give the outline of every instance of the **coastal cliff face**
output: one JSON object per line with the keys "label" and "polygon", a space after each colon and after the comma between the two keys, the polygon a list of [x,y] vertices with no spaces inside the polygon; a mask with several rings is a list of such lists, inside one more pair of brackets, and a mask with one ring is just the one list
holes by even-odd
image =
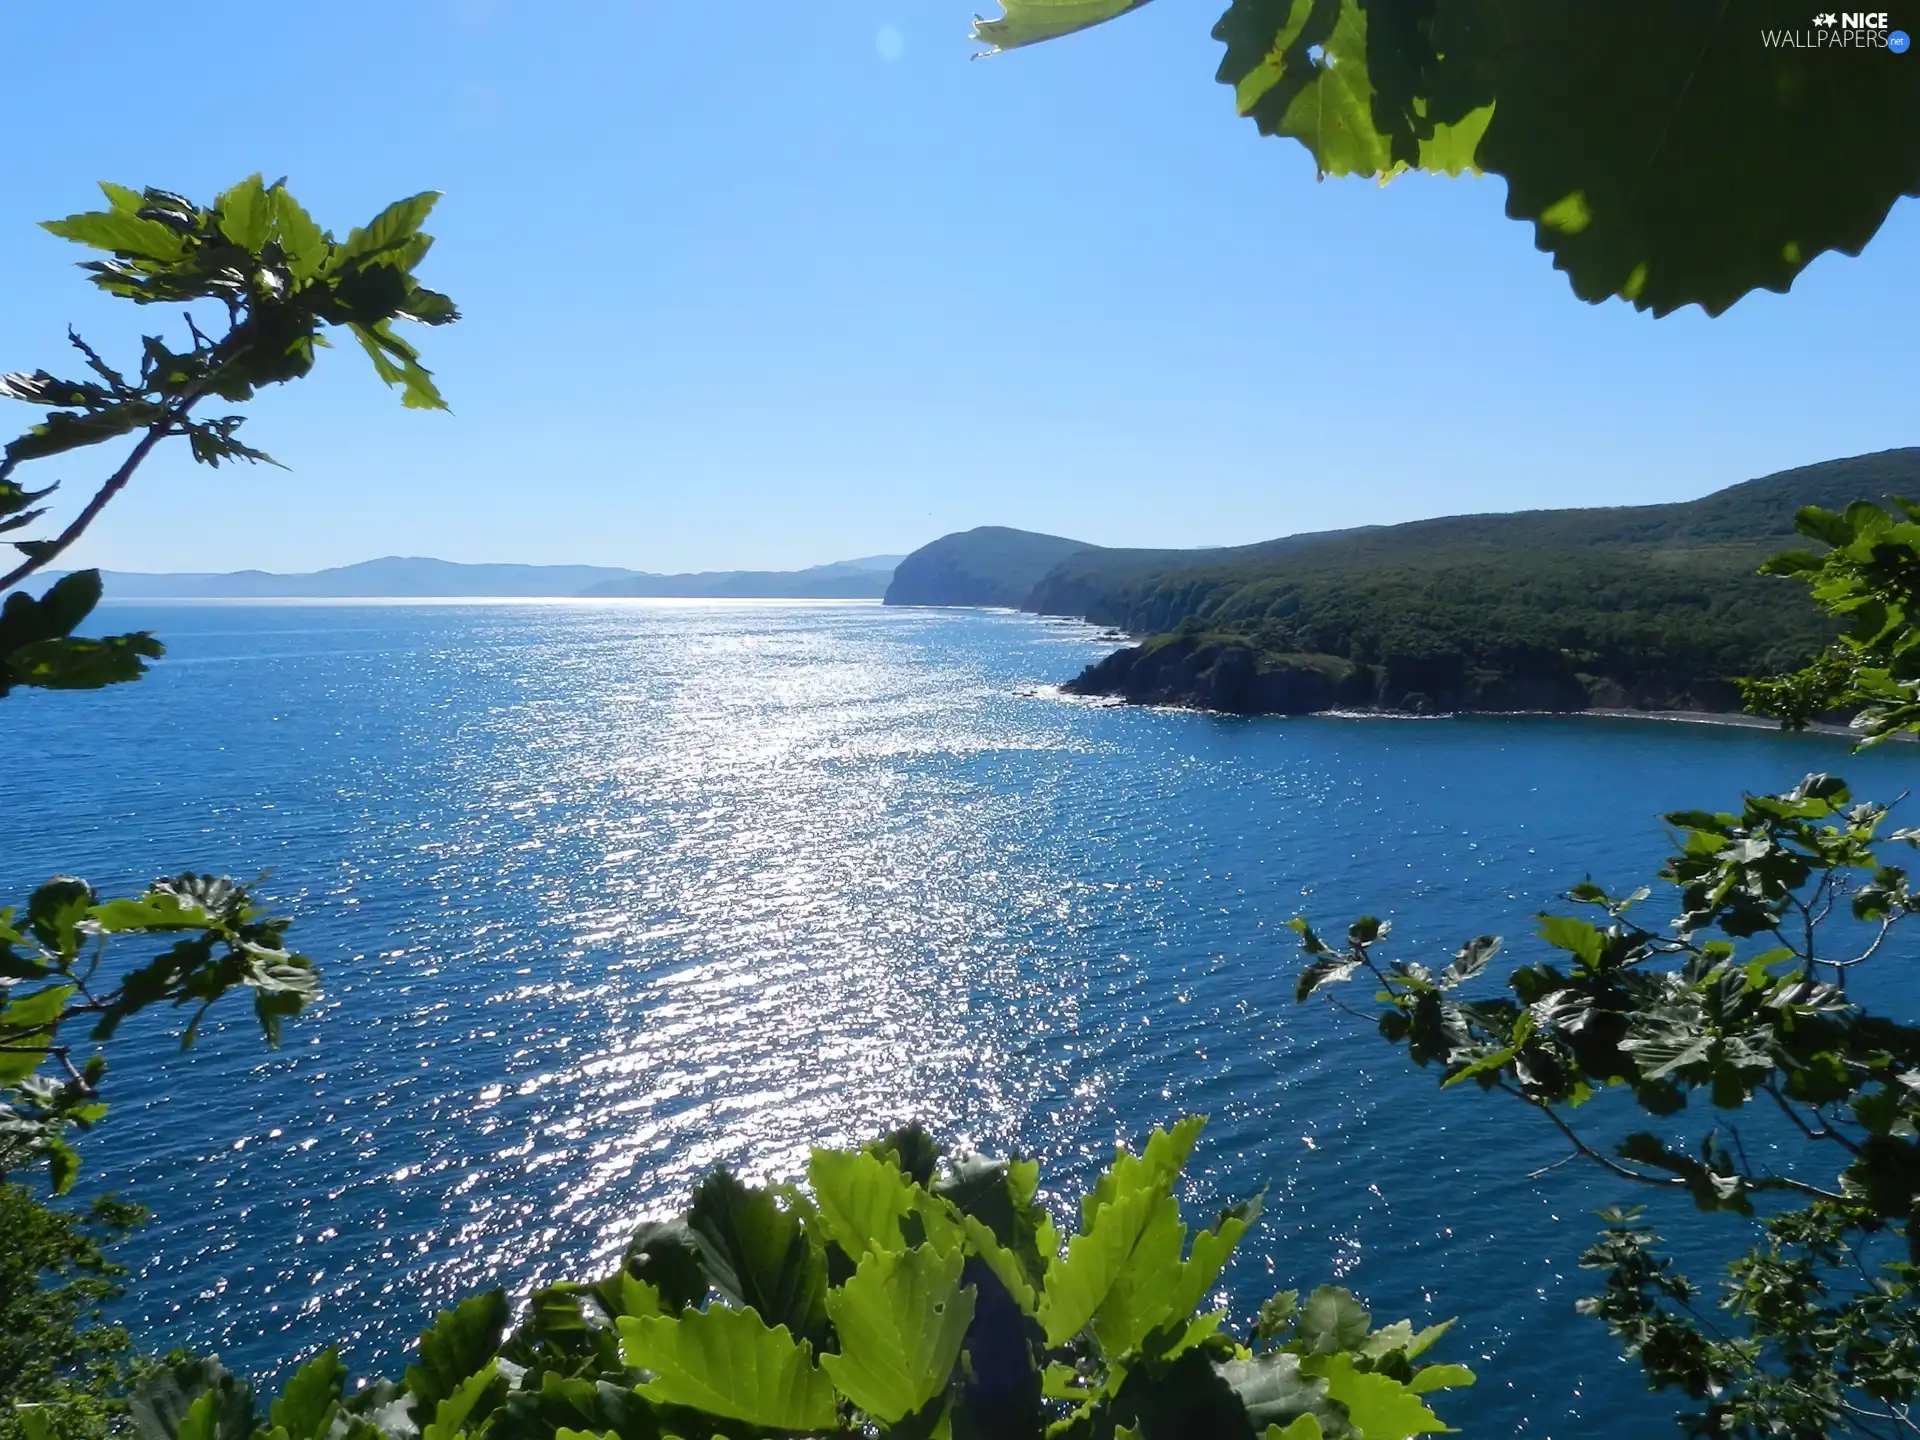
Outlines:
{"label": "coastal cliff face", "polygon": [[1731,680],[1701,679],[1678,681],[1649,676],[1620,678],[1546,666],[1532,672],[1502,673],[1462,664],[1363,664],[1328,654],[1267,652],[1240,635],[1173,634],[1115,651],[1061,687],[1068,693],[1241,714],[1299,715],[1341,710],[1375,710],[1415,714],[1455,711],[1522,712],[1633,709],[1729,713],[1741,709],[1739,689]]}

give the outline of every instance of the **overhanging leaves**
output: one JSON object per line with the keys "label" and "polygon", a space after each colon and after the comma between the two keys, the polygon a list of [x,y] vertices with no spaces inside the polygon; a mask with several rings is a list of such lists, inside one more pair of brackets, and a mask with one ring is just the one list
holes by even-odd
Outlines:
{"label": "overhanging leaves", "polygon": [[821,1363],[839,1391],[876,1419],[892,1424],[919,1410],[945,1389],[975,1311],[976,1291],[959,1286],[965,1256],[957,1248],[943,1254],[924,1244],[904,1252],[882,1251],[867,1254],[848,1281],[829,1293],[827,1304],[840,1342],[840,1353],[823,1355]]}
{"label": "overhanging leaves", "polygon": [[680,1316],[619,1320],[623,1354],[628,1364],[653,1373],[655,1378],[641,1387],[643,1394],[657,1403],[687,1406],[717,1416],[784,1430],[817,1430],[833,1425],[835,1412],[832,1382],[813,1362],[810,1345],[794,1339],[785,1325],[770,1327],[751,1309],[736,1310],[718,1306]]}

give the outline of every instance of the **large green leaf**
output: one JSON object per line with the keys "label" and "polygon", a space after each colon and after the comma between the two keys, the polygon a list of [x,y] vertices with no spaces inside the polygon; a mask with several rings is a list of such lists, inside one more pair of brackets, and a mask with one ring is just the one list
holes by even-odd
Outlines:
{"label": "large green leaf", "polygon": [[827,1303],[840,1343],[840,1353],[823,1355],[821,1362],[839,1391],[874,1418],[890,1425],[921,1409],[945,1389],[975,1311],[976,1291],[958,1284],[965,1258],[959,1248],[943,1253],[927,1244],[903,1252],[879,1251],[868,1253],[845,1284],[829,1292]]}
{"label": "large green leaf", "polygon": [[1349,1422],[1360,1431],[1365,1440],[1402,1440],[1447,1428],[1413,1390],[1387,1375],[1356,1370],[1351,1357],[1341,1353],[1313,1363],[1312,1367],[1326,1383],[1328,1397],[1346,1407]]}
{"label": "large green leaf", "polygon": [[1318,1287],[1301,1307],[1295,1336],[1309,1354],[1326,1355],[1357,1350],[1366,1342],[1370,1326],[1370,1314],[1350,1292],[1342,1288],[1329,1285]]}
{"label": "large green leaf", "polygon": [[162,261],[176,261],[185,254],[185,243],[177,232],[164,223],[117,210],[103,212],[87,212],[70,216],[63,220],[42,222],[42,227],[54,235],[99,249],[133,257]]}
{"label": "large green leaf", "polygon": [[1493,111],[1488,107],[1467,111],[1454,123],[1429,126],[1391,123],[1389,107],[1377,93],[1371,66],[1376,55],[1391,68],[1391,46],[1370,40],[1370,20],[1380,26],[1379,9],[1354,0],[1238,0],[1220,21],[1214,35],[1228,46],[1218,78],[1234,86],[1238,110],[1254,119],[1262,133],[1299,139],[1313,154],[1321,175],[1389,177],[1413,165],[1454,176],[1473,168],[1476,147]]}
{"label": "large green leaf", "polygon": [[0,1008],[0,1081],[0,1085],[16,1084],[38,1068],[54,1038],[55,1028],[66,1001],[75,992],[72,986],[48,986]]}
{"label": "large green leaf", "polygon": [[337,261],[341,264],[391,256],[419,234],[419,228],[426,220],[440,197],[440,192],[429,191],[390,204],[366,226],[351,231]]}
{"label": "large green leaf", "polygon": [[1252,1215],[1229,1213],[1220,1230],[1201,1237],[1191,1264],[1182,1258],[1186,1232],[1172,1188],[1205,1119],[1191,1116],[1168,1131],[1155,1131],[1139,1157],[1122,1151],[1083,1202],[1083,1231],[1069,1240],[1066,1255],[1050,1263],[1037,1314],[1051,1345],[1061,1345],[1090,1323],[1105,1352],[1115,1356],[1139,1349],[1154,1330],[1185,1322],[1213,1282]]}
{"label": "large green leaf", "polygon": [[1148,0],[1004,0],[1002,17],[992,20],[975,17],[973,37],[992,47],[994,52],[1020,47],[1095,26],[1144,5]]}
{"label": "large green leaf", "polygon": [[782,1208],[769,1190],[745,1186],[722,1167],[697,1187],[687,1218],[708,1281],[723,1296],[808,1340],[824,1337],[826,1275],[823,1257],[808,1239],[797,1212]]}
{"label": "large green leaf", "polygon": [[1750,0],[1734,8],[1711,0],[1618,0],[1602,8],[1454,0],[1441,7],[1434,40],[1448,60],[1478,67],[1477,89],[1498,97],[1477,161],[1508,180],[1507,214],[1535,222],[1537,241],[1590,302],[1620,295],[1659,315],[1693,302],[1715,315],[1754,288],[1784,291],[1805,266],[1826,249],[1857,255],[1900,196],[1920,194],[1920,82],[1909,59],[1878,50],[1764,45],[1762,31],[1806,32],[1811,12],[1800,0]]}
{"label": "large green leaf", "polygon": [[264,247],[273,231],[275,207],[260,174],[256,173],[219,195],[214,206],[221,232],[230,242],[252,254],[258,254]]}
{"label": "large green leaf", "polygon": [[1352,1436],[1342,1405],[1332,1399],[1326,1380],[1303,1373],[1301,1357],[1282,1351],[1272,1351],[1254,1357],[1215,1362],[1213,1372],[1233,1391],[1255,1431],[1266,1426],[1292,1427],[1304,1416],[1312,1415],[1327,1436]]}
{"label": "large green leaf", "polygon": [[1471,166],[1506,178],[1508,215],[1534,223],[1537,241],[1590,302],[1618,295],[1659,315],[1693,302],[1716,314],[1756,287],[1782,291],[1823,250],[1858,254],[1900,196],[1920,194],[1920,89],[1911,64],[1878,48],[1778,42],[1781,34],[1808,36],[1810,15],[1800,0],[1621,0],[1609,5],[1512,4],[1507,0],[1432,0],[1420,6],[1349,0],[1235,0],[1214,32],[1228,47],[1218,75],[1265,133],[1290,135],[1308,145],[1323,173],[1388,176],[1409,164],[1452,174]]}
{"label": "large green leaf", "polygon": [[713,1415],[779,1429],[804,1431],[827,1428],[835,1421],[833,1385],[812,1359],[811,1346],[794,1339],[785,1325],[770,1327],[751,1309],[737,1310],[717,1305],[677,1317],[620,1318],[623,1357],[628,1365],[653,1372],[655,1378],[641,1387],[641,1393],[657,1403],[687,1406]]}
{"label": "large green leaf", "polygon": [[452,1310],[439,1312],[434,1325],[420,1337],[418,1363],[405,1371],[406,1388],[413,1401],[416,1416],[423,1425],[435,1416],[437,1406],[492,1360],[500,1347],[510,1315],[504,1292],[494,1289],[465,1299]]}
{"label": "large green leaf", "polygon": [[824,1232],[856,1263],[865,1255],[876,1252],[898,1252],[908,1248],[901,1232],[901,1220],[915,1210],[913,1187],[896,1165],[867,1152],[814,1148],[809,1161],[808,1180]]}
{"label": "large green leaf", "polygon": [[286,1384],[279,1399],[270,1406],[271,1424],[289,1440],[319,1440],[328,1435],[339,1408],[339,1402],[347,1371],[336,1351],[329,1348],[303,1366]]}
{"label": "large green leaf", "polygon": [[499,1376],[495,1362],[489,1361],[436,1403],[432,1421],[421,1431],[421,1440],[454,1440],[465,1431],[470,1419],[485,1417],[494,1406],[487,1399]]}
{"label": "large green leaf", "polygon": [[[128,1403],[128,1413],[142,1440],[185,1440],[191,1427],[200,1440],[249,1440],[255,1425],[251,1390],[216,1361],[195,1359],[161,1364],[143,1376]],[[208,1418],[213,1421],[211,1435],[206,1434]]]}
{"label": "large green leaf", "polygon": [[277,186],[271,192],[277,237],[289,272],[297,282],[311,281],[326,268],[332,249],[330,238],[305,209],[283,186]]}
{"label": "large green leaf", "polygon": [[692,1233],[684,1220],[677,1220],[642,1223],[629,1242],[624,1257],[624,1271],[655,1288],[660,1304],[673,1311],[702,1302],[710,1289]]}

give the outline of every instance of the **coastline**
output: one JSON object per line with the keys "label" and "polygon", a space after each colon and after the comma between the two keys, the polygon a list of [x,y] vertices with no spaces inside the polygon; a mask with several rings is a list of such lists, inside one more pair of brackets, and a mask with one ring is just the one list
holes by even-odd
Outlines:
{"label": "coastline", "polygon": [[[1198,714],[1239,719],[1306,719],[1403,722],[1441,722],[1453,719],[1507,718],[1574,718],[1695,725],[1813,735],[1831,739],[1854,740],[1859,736],[1850,726],[1815,721],[1797,732],[1784,731],[1777,721],[1746,713],[1678,710],[1642,710],[1614,707],[1596,707],[1579,710],[1483,710],[1463,709],[1426,713],[1381,709],[1332,708],[1288,714],[1277,712],[1240,712],[1172,702],[1141,702],[1114,695],[1076,693],[1057,683],[1028,686],[1020,692],[1028,697],[1095,708],[1129,708],[1151,711]],[[1900,734],[1887,738],[1905,742],[1920,741],[1920,735]]]}

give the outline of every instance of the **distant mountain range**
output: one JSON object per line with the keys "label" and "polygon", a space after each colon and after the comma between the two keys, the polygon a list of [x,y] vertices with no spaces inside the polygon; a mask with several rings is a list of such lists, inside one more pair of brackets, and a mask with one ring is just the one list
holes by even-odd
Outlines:
{"label": "distant mountain range", "polygon": [[280,574],[257,570],[222,573],[150,573],[102,571],[105,594],[110,599],[252,598],[522,598],[627,597],[700,598],[879,598],[884,594],[900,556],[871,556],[788,572],[730,571],[662,575],[619,568],[571,565],[463,564],[422,557],[388,557],[308,573]]}
{"label": "distant mountain range", "polygon": [[1717,711],[1739,708],[1738,678],[1796,666],[1833,633],[1800,584],[1754,574],[1765,557],[1799,544],[1792,522],[1797,508],[1920,493],[1920,448],[1906,448],[1800,467],[1674,504],[1460,516],[1305,535],[1212,550],[1120,549],[992,526],[942,537],[901,560],[885,597],[888,604],[1005,606],[1114,626],[1144,638],[1070,682],[1078,692],[1231,711],[1294,713],[1337,708],[1525,710],[1612,707]]}

